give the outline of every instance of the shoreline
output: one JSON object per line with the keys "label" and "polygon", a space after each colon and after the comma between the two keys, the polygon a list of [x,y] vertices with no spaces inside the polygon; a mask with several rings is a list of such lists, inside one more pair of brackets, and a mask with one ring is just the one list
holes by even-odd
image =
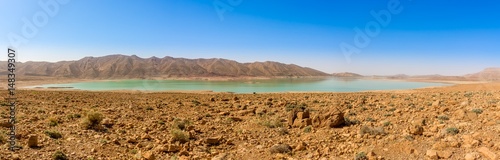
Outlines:
{"label": "shoreline", "polygon": [[[160,91],[144,90],[83,90],[70,87],[51,87],[37,88],[42,85],[87,82],[107,82],[114,81],[137,80],[171,80],[214,81],[227,81],[250,80],[288,79],[346,79],[342,77],[323,76],[309,77],[195,77],[173,78],[163,78],[159,77],[146,79],[74,79],[59,79],[48,77],[46,79],[26,80],[18,81],[18,89],[23,90],[36,90],[59,91],[79,91],[102,92],[115,92],[138,93],[136,92],[145,93],[217,93],[240,94],[253,94],[251,93],[237,93],[225,91],[221,92],[210,90],[160,90]],[[357,79],[370,80],[393,81],[436,83],[450,84],[452,85],[438,86],[433,86],[420,88],[408,89],[371,90],[357,91],[297,91],[275,92],[256,92],[262,94],[287,93],[354,93],[377,92],[404,92],[422,89],[433,89],[466,84],[475,84],[494,83],[496,82],[478,81],[460,81],[444,80],[422,79],[396,79],[384,78],[362,77],[348,77],[347,79]]]}

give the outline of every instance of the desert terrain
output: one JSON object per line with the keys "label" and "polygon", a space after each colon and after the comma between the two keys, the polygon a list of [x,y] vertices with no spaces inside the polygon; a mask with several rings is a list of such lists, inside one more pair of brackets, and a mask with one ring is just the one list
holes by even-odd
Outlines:
{"label": "desert terrain", "polygon": [[[9,110],[3,100],[0,143],[0,159],[192,159],[368,159],[498,159],[500,155],[500,82],[473,84],[461,84],[453,86],[410,90],[345,93],[275,93],[240,94],[218,93],[112,92],[67,91],[57,90],[17,90],[17,145],[22,148],[15,152],[8,151],[8,135],[9,129],[8,116]],[[0,95],[8,96],[7,91],[1,91]]]}

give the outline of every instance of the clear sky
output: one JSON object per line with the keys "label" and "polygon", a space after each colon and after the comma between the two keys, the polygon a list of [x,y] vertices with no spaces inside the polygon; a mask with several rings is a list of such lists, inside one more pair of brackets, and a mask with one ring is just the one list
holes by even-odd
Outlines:
{"label": "clear sky", "polygon": [[[413,75],[429,74],[460,75],[477,72],[488,67],[500,67],[500,1],[440,0],[320,0],[312,1],[296,0],[110,0],[0,0],[0,43],[5,49],[9,46],[17,47],[19,61],[44,61],[77,60],[86,56],[100,56],[112,54],[137,55],[144,58],[153,56],[160,57],[166,56],[192,58],[222,58],[235,60],[240,62],[271,61],[291,63],[316,69],[329,73],[336,72],[352,72],[368,75],[386,75],[403,73]],[[363,34],[366,41],[359,40]],[[357,32],[355,28],[359,28],[362,33]],[[351,46],[349,50],[345,50],[346,46]],[[0,60],[6,60],[6,54]]]}

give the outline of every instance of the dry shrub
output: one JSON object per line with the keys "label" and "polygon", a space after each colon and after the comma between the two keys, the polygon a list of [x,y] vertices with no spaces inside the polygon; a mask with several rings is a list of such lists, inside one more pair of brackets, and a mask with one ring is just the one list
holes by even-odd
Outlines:
{"label": "dry shrub", "polygon": [[95,112],[90,112],[86,115],[88,116],[83,120],[82,125],[84,129],[92,129],[97,130],[101,129],[101,125],[100,127],[101,122],[103,119],[103,115],[101,113]]}
{"label": "dry shrub", "polygon": [[383,127],[376,127],[362,126],[360,130],[360,134],[362,135],[366,134],[375,135],[384,135],[386,134]]}

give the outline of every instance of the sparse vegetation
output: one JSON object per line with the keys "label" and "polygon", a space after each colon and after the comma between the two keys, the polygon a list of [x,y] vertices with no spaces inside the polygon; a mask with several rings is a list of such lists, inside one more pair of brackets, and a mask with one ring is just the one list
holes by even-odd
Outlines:
{"label": "sparse vegetation", "polygon": [[303,110],[307,108],[307,105],[304,103],[300,103],[302,104],[287,104],[285,107],[286,111],[288,112],[296,108],[301,109],[299,110]]}
{"label": "sparse vegetation", "polygon": [[454,127],[449,127],[451,128],[447,128],[446,131],[448,134],[455,135],[459,133],[459,129],[458,129]]}
{"label": "sparse vegetation", "polygon": [[89,112],[84,120],[83,119],[82,125],[84,129],[91,129],[98,130],[102,129],[100,127],[101,122],[103,119],[103,115],[101,113],[95,112]]}
{"label": "sparse vegetation", "polygon": [[348,117],[344,117],[345,125],[347,125],[347,126],[360,124],[360,121],[358,120],[349,119]]}
{"label": "sparse vegetation", "polygon": [[387,121],[383,123],[384,126],[388,126],[391,125],[391,122]]}
{"label": "sparse vegetation", "polygon": [[0,134],[0,144],[4,144],[7,143],[7,139],[5,138],[3,134]]}
{"label": "sparse vegetation", "polygon": [[283,144],[277,144],[279,145],[275,145],[271,147],[270,152],[273,153],[288,153],[292,151],[292,149],[289,145]]}
{"label": "sparse vegetation", "polygon": [[277,130],[277,132],[281,135],[285,135],[289,134],[289,132],[287,128],[283,127],[279,127]]}
{"label": "sparse vegetation", "polygon": [[474,108],[476,109],[472,109],[472,113],[473,112],[477,114],[481,114],[483,111],[483,110],[479,108]]}
{"label": "sparse vegetation", "polygon": [[365,135],[363,134],[378,135],[384,135],[386,134],[383,128],[381,127],[376,127],[362,126],[360,130],[360,134]]}
{"label": "sparse vegetation", "polygon": [[260,125],[267,126],[265,127],[271,128],[275,128],[282,127],[285,125],[278,119],[273,119],[269,120],[265,120],[261,122],[260,121]]}
{"label": "sparse vegetation", "polygon": [[173,128],[181,130],[184,130],[191,124],[188,120],[184,119],[175,119],[172,125]]}
{"label": "sparse vegetation", "polygon": [[133,149],[129,151],[131,152],[129,153],[133,154],[137,154],[139,152],[135,149]]}
{"label": "sparse vegetation", "polygon": [[439,120],[444,120],[442,121],[446,120],[449,120],[449,117],[445,115],[441,115],[437,117]]}
{"label": "sparse vegetation", "polygon": [[312,130],[312,126],[308,125],[310,126],[307,126],[302,130],[306,133],[310,133]]}
{"label": "sparse vegetation", "polygon": [[48,121],[50,122],[48,122],[49,126],[53,127],[58,125],[59,124],[59,120],[55,117],[51,117],[51,119],[50,117]]}
{"label": "sparse vegetation", "polygon": [[161,120],[157,122],[159,123],[157,124],[164,125],[165,125],[165,121]]}
{"label": "sparse vegetation", "polygon": [[56,151],[53,155],[53,160],[68,160],[68,157],[61,151]]}
{"label": "sparse vegetation", "polygon": [[413,141],[414,139],[415,138],[411,135],[407,135],[406,134],[405,139],[409,141]]}
{"label": "sparse vegetation", "polygon": [[375,120],[370,117],[369,117],[365,119],[367,120],[365,121],[371,122],[375,122]]}
{"label": "sparse vegetation", "polygon": [[199,106],[201,103],[200,102],[196,100],[193,100],[191,101],[194,106]]}
{"label": "sparse vegetation", "polygon": [[44,133],[50,137],[50,138],[57,139],[62,138],[62,137],[61,133],[60,133],[56,131],[45,131]]}
{"label": "sparse vegetation", "polygon": [[79,114],[71,114],[67,115],[68,120],[69,119],[72,119],[81,118],[81,115]]}
{"label": "sparse vegetation", "polygon": [[355,159],[356,160],[368,160],[368,159],[365,152],[360,152],[356,154]]}
{"label": "sparse vegetation", "polygon": [[173,129],[171,130],[170,131],[170,135],[171,135],[173,140],[176,141],[181,142],[179,143],[184,143],[189,141],[189,135],[181,130],[177,129]]}

